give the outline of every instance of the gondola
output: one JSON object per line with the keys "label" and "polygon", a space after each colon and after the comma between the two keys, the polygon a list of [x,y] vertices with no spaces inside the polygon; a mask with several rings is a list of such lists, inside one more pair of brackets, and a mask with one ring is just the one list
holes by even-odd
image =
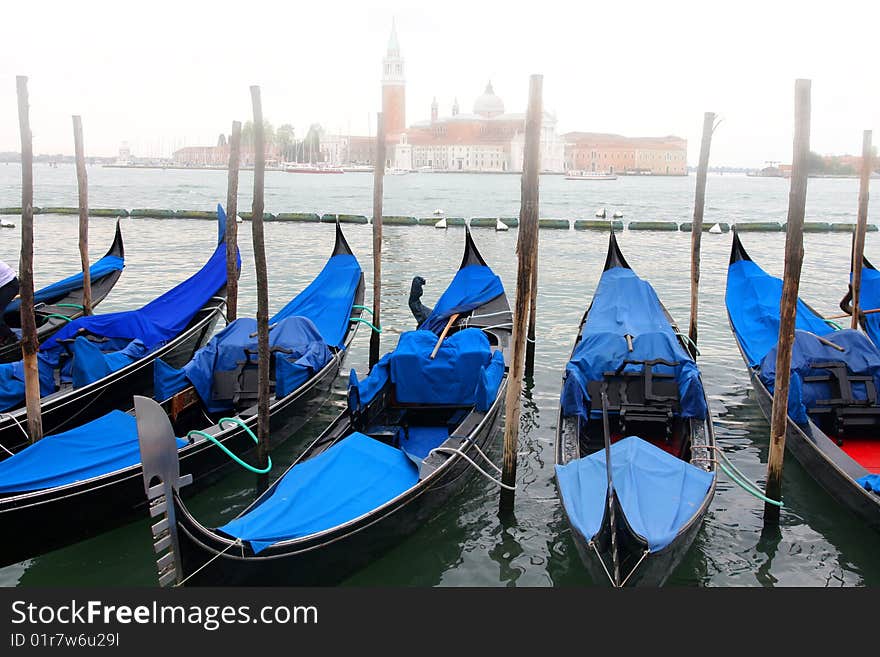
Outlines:
{"label": "gondola", "polygon": [[[865,310],[874,310],[880,308],[880,273],[867,258],[863,258],[863,264],[860,289],[860,307],[862,311],[859,317],[859,324],[874,344],[880,347],[880,313],[876,312],[865,314]],[[839,306],[847,314],[852,315],[852,289],[851,284],[846,295],[841,301]]]}
{"label": "gondola", "polygon": [[[786,447],[810,475],[844,507],[852,511],[872,528],[880,529],[880,485],[880,406],[876,395],[880,385],[880,351],[861,331],[836,328],[802,300],[798,299],[794,342],[792,352]],[[741,354],[747,366],[757,401],[768,422],[771,414],[776,361],[782,281],[768,274],[752,261],[734,230],[727,281],[726,302],[729,322]]]}
{"label": "gondola", "polygon": [[[145,504],[134,411],[115,410],[73,430],[49,437],[0,463],[0,526],[17,540],[0,543],[0,565],[13,563],[75,542],[120,525]],[[239,318],[222,330],[185,365],[178,369],[156,362],[154,394],[180,437],[178,456],[183,472],[194,475],[198,488],[213,482],[234,462],[215,443],[242,459],[256,448],[249,432],[256,433],[256,324],[252,318]],[[364,283],[362,271],[337,224],[335,247],[327,263],[311,284],[271,318],[272,386],[270,437],[276,445],[299,429],[325,402],[361,320]]]}
{"label": "gondola", "polygon": [[[213,333],[226,302],[225,219],[221,207],[220,238],[209,260],[198,272],[164,294],[137,310],[85,316],[69,322],[41,345],[38,352],[43,434],[48,435],[72,429],[118,408],[129,408],[133,394],[152,394],[154,361],[157,357],[178,368],[192,358],[196,350],[205,344]],[[0,461],[25,448],[30,442],[25,429],[24,386],[23,363],[19,361],[0,365]]]}
{"label": "gondola", "polygon": [[716,482],[714,430],[700,373],[678,328],[649,283],[639,278],[628,265],[612,231],[603,273],[592,301],[583,317],[563,379],[555,449],[557,489],[580,557],[595,583],[607,582],[615,586],[661,586],[689,550],[714,495]]}
{"label": "gondola", "polygon": [[[83,315],[83,274],[80,272],[38,290],[34,296],[34,312],[37,325],[37,341],[42,343],[66,324]],[[120,277],[124,267],[124,245],[119,221],[117,220],[114,239],[107,253],[89,268],[92,298],[92,308],[96,307],[110,292]],[[16,299],[4,309],[4,322],[14,330],[20,329],[20,301]],[[21,358],[21,341],[0,347],[0,363],[12,362]]]}
{"label": "gondola", "polygon": [[136,398],[137,420],[144,466],[144,481],[151,503],[151,516],[162,518],[154,525],[160,584],[215,585],[327,585],[337,583],[419,528],[474,476],[474,462],[486,468],[483,455],[496,441],[507,378],[505,361],[512,327],[510,309],[501,281],[486,264],[467,230],[465,252],[459,271],[419,330],[402,333],[394,351],[383,356],[363,381],[352,371],[349,382],[348,406],[275,482],[234,520],[215,530],[201,525],[182,502],[179,489],[191,478],[179,475],[172,429],[163,410],[149,399]]}

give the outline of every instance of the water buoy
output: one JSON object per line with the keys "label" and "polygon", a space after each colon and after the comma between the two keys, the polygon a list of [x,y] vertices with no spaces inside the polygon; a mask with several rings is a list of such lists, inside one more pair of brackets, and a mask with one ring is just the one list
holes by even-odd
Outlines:
{"label": "water buoy", "polygon": [[715,223],[709,230],[708,232],[712,234],[719,234],[723,233],[723,231],[719,223]]}
{"label": "water buoy", "polygon": [[498,231],[508,231],[509,227],[499,219],[496,220],[495,230]]}
{"label": "water buoy", "polygon": [[622,212],[620,211],[615,211],[613,214],[613,218],[621,218],[624,216]]}
{"label": "water buoy", "polygon": [[240,215],[236,214],[236,223],[239,224],[243,223],[243,221],[244,221]]}
{"label": "water buoy", "polygon": [[435,228],[440,229],[446,229],[447,227],[447,219],[444,217],[434,225]]}

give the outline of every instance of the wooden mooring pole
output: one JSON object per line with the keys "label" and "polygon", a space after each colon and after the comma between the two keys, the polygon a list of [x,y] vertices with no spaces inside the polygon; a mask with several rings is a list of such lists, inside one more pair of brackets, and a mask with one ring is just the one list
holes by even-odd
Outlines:
{"label": "wooden mooring pole", "polygon": [[[257,310],[256,314],[258,346],[258,459],[260,469],[265,469],[269,461],[269,369],[270,365],[268,317],[268,287],[263,218],[264,210],[264,185],[265,163],[264,129],[260,90],[260,86],[250,86],[253,109],[254,145],[254,188],[252,210],[252,231],[257,290]],[[268,474],[261,474],[258,478],[258,490],[265,490],[268,485]]]}
{"label": "wooden mooring pole", "polygon": [[700,272],[701,243],[708,169],[712,135],[714,128],[715,114],[707,111],[704,115],[704,120],[700,154],[696,180],[695,199],[691,238],[692,238],[690,318],[688,335],[689,339],[688,347],[692,357],[696,360],[697,354],[698,326],[698,307]]}
{"label": "wooden mooring pole", "polygon": [[[383,192],[386,151],[385,132],[382,113],[377,113],[376,153],[374,167],[372,247],[373,265],[373,312],[372,321],[375,326],[381,328],[382,324],[380,315],[381,297],[381,260],[382,238]],[[372,331],[370,339],[369,364],[370,370],[378,362],[380,351],[380,334],[376,331]]]}
{"label": "wooden mooring pole", "polygon": [[238,182],[240,163],[241,122],[233,121],[229,144],[228,178],[226,212],[226,256],[227,278],[227,292],[226,313],[228,322],[234,321],[237,317],[238,281],[237,252],[237,212]]}
{"label": "wooden mooring pole", "polygon": [[37,356],[38,343],[34,311],[33,255],[33,158],[32,135],[29,123],[29,102],[26,76],[16,76],[21,145],[22,193],[22,215],[20,265],[20,310],[22,333],[21,340],[24,364],[26,402],[28,433],[32,444],[42,438],[41,402]]}
{"label": "wooden mooring pole", "polygon": [[[526,377],[533,377],[536,346],[536,308],[537,302],[538,280],[537,257],[538,259],[538,246],[536,243],[532,268],[532,274],[529,303],[529,319],[527,335],[524,373]],[[534,203],[538,204],[537,195]]]}
{"label": "wooden mooring pole", "polygon": [[88,247],[88,230],[89,224],[87,171],[85,163],[82,126],[81,117],[75,114],[72,118],[74,135],[76,168],[78,187],[79,213],[79,247],[83,276],[83,294],[82,299],[83,311],[85,315],[92,315],[92,299]]}
{"label": "wooden mooring pole", "polygon": [[858,328],[861,310],[860,299],[860,289],[864,251],[864,247],[867,224],[870,178],[872,170],[872,131],[866,130],[863,135],[862,167],[860,179],[860,187],[858,203],[858,216],[856,230],[854,234],[852,264],[852,313],[851,328]]}
{"label": "wooden mooring pole", "polygon": [[[510,487],[515,485],[521,405],[522,382],[530,312],[533,293],[532,286],[536,279],[533,273],[537,265],[540,149],[540,136],[542,113],[542,75],[532,75],[530,79],[529,100],[526,120],[523,169],[521,187],[521,205],[517,248],[518,260],[517,281],[510,363],[506,394],[506,406],[502,474],[502,482]],[[502,513],[511,511],[514,499],[514,491],[502,488],[500,506]]]}
{"label": "wooden mooring pole", "polygon": [[[776,373],[772,406],[766,496],[774,500],[782,500],[782,475],[787,425],[791,354],[794,340],[798,293],[803,257],[803,231],[807,186],[810,136],[811,94],[811,81],[799,78],[795,85],[795,126],[784,266],[783,285],[780,310],[780,326],[777,346]],[[764,525],[778,525],[780,514],[779,506],[765,502]]]}

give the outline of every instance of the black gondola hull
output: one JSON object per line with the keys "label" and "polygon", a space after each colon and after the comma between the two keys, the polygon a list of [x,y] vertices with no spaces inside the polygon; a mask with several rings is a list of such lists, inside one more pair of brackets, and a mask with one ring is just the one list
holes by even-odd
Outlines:
{"label": "black gondola hull", "polygon": [[[84,290],[80,288],[46,301],[35,313],[37,323],[37,342],[43,343],[69,322],[84,315],[82,310],[68,308],[64,305],[57,304],[82,304]],[[122,270],[115,270],[101,277],[91,281],[92,308],[96,307],[109,294],[122,274]],[[0,364],[18,361],[22,358],[21,341],[0,347]],[[120,226],[117,220],[115,238],[105,257],[112,255],[124,258],[124,248]],[[6,322],[15,327],[20,326],[20,321]],[[50,315],[63,315],[67,320],[60,317],[50,317]],[[18,318],[18,313],[14,313],[13,321]]]}
{"label": "black gondola hull", "polygon": [[[66,486],[28,494],[0,498],[0,526],[17,540],[4,542],[0,548],[0,567],[86,539],[142,516],[146,506],[142,468],[138,465],[102,477]],[[270,438],[275,445],[300,429],[325,403],[346,356],[347,348],[337,352],[327,365],[295,394],[279,401],[270,408]],[[234,462],[212,443],[202,441],[180,449],[179,456],[181,474],[193,474],[195,484],[184,490],[188,495],[210,485],[235,466]],[[236,426],[216,435],[226,447],[246,461],[253,461],[256,445],[243,429]],[[256,434],[256,415],[245,420]]]}
{"label": "black gondola hull", "polygon": [[[230,540],[200,525],[182,504],[176,494],[174,500],[178,529],[179,548],[183,564],[183,572],[189,574],[186,585],[287,585],[296,586],[337,584],[419,529],[455,494],[474,477],[474,470],[463,458],[452,456],[440,476],[424,480],[394,502],[341,527],[296,542],[292,545],[273,546],[256,555],[248,554],[242,558],[239,546],[230,547]],[[473,442],[487,453],[492,453],[504,407],[505,377],[494,403],[472,435]],[[348,428],[347,416],[343,413],[324,434],[336,431],[344,433]],[[466,452],[472,459],[477,450],[470,449]],[[215,560],[202,570],[197,570],[211,559]]]}
{"label": "black gondola hull", "polygon": [[[213,334],[225,302],[225,291],[222,297],[213,298],[199,311],[189,326],[176,338],[148,356],[89,385],[45,397],[41,403],[42,424],[44,435],[62,432],[90,421],[115,409],[131,407],[133,394],[151,395],[153,390],[153,375],[155,358],[160,358],[173,367],[179,367],[188,362],[199,348],[205,345]],[[26,425],[26,409],[21,409],[0,415],[0,461],[29,445],[23,430]]]}

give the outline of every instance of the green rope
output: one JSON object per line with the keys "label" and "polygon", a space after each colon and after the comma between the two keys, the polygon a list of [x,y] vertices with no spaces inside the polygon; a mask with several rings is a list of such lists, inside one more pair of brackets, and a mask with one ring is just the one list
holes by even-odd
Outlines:
{"label": "green rope", "polygon": [[354,309],[359,309],[364,310],[368,312],[372,315],[374,314],[372,310],[373,309],[371,309],[364,305],[362,305],[356,304],[351,307]]}
{"label": "green rope", "polygon": [[[256,468],[245,462],[232,452],[212,435],[200,430],[190,430],[187,435],[187,439],[194,435],[197,435],[205,438],[212,442],[237,463],[246,469],[256,474],[265,474],[269,472],[273,466],[270,455],[267,458],[267,466],[263,469]],[[223,417],[219,421],[218,425],[222,430],[224,423],[230,422],[239,426],[253,439],[256,444],[259,444],[259,440],[245,423],[238,418]]]}
{"label": "green rope", "polygon": [[80,310],[84,310],[85,309],[83,305],[68,303],[59,303],[55,304],[52,304],[56,307],[60,307],[75,308]]}
{"label": "green rope", "polygon": [[73,320],[69,317],[61,314],[55,313],[44,315],[45,319],[56,318],[62,319],[68,322],[72,321]]}
{"label": "green rope", "polygon": [[773,500],[765,496],[764,494],[757,490],[752,488],[749,484],[741,480],[729,470],[724,463],[719,462],[718,464],[723,471],[736,483],[746,491],[755,497],[767,503],[775,505],[779,507],[783,507],[783,503],[781,501]]}
{"label": "green rope", "polygon": [[372,330],[379,334],[383,333],[382,332],[381,328],[375,326],[367,320],[361,318],[357,318],[351,317],[350,321],[362,323],[368,326]]}
{"label": "green rope", "polygon": [[691,344],[697,357],[701,355],[699,350],[695,342],[686,334],[680,332],[676,332],[675,334],[686,341],[686,343]]}
{"label": "green rope", "polygon": [[828,319],[823,319],[824,322],[838,330],[842,330],[843,328],[842,326],[835,321]]}

